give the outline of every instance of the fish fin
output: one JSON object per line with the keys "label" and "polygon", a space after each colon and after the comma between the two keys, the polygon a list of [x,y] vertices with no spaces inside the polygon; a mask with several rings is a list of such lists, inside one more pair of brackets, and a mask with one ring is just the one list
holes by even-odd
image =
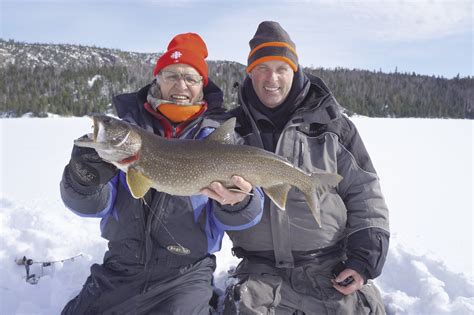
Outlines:
{"label": "fish fin", "polygon": [[214,131],[207,137],[203,140],[208,141],[213,141],[218,142],[224,144],[233,144],[234,142],[234,131],[236,122],[236,118],[234,117],[229,119],[223,123]]}
{"label": "fish fin", "polygon": [[311,173],[311,178],[314,184],[314,188],[311,190],[301,190],[305,196],[306,202],[318,225],[322,228],[321,221],[321,211],[319,201],[324,193],[328,190],[329,187],[334,187],[343,179],[339,174],[333,173],[322,172]]}
{"label": "fish fin", "polygon": [[319,204],[320,194],[319,190],[317,190],[316,193],[314,191],[308,192],[302,191],[305,196],[306,202],[317,223],[320,228],[322,227],[321,222],[321,212]]}
{"label": "fish fin", "polygon": [[127,172],[126,179],[128,185],[130,189],[132,196],[137,199],[142,198],[148,191],[151,187],[151,180],[147,177],[137,170],[133,168],[129,168]]}
{"label": "fish fin", "polygon": [[311,177],[316,186],[317,187],[324,186],[329,187],[333,187],[337,186],[339,182],[343,179],[343,177],[336,173],[331,173],[325,172],[321,171],[323,172],[317,172],[311,173]]}
{"label": "fish fin", "polygon": [[268,196],[280,209],[285,210],[285,209],[287,198],[288,193],[291,188],[291,185],[287,184],[279,184],[281,185],[277,185],[269,187],[263,187],[264,191]]}

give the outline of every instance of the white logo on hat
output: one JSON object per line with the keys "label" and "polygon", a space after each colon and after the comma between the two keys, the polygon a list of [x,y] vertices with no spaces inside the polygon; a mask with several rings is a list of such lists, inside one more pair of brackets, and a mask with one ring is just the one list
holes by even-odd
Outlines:
{"label": "white logo on hat", "polygon": [[170,56],[171,58],[176,60],[180,58],[182,55],[183,54],[179,51],[177,51],[173,52]]}

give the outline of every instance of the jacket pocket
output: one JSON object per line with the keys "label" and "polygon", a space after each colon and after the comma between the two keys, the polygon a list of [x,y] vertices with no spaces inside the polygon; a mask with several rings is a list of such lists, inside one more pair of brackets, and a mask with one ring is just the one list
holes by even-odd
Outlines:
{"label": "jacket pocket", "polygon": [[372,281],[370,281],[356,292],[359,305],[364,311],[363,314],[386,315],[385,310],[381,296],[379,291]]}
{"label": "jacket pocket", "polygon": [[326,262],[308,264],[294,269],[291,276],[291,285],[296,292],[315,297],[320,300],[334,301],[338,301],[344,298],[344,295],[333,288],[331,280],[332,278],[331,267],[334,261],[329,260]]}
{"label": "jacket pocket", "polygon": [[299,132],[297,135],[297,142],[294,149],[296,153],[294,157],[293,163],[307,172],[312,172],[322,170],[329,172],[337,172],[337,149],[338,145],[337,138],[332,136],[331,134],[323,134],[316,137],[311,137]]}
{"label": "jacket pocket", "polygon": [[240,313],[245,314],[274,314],[275,310],[281,301],[281,295],[282,277],[268,274],[262,274],[258,275],[250,274],[233,286],[232,292],[234,301],[238,306]]}

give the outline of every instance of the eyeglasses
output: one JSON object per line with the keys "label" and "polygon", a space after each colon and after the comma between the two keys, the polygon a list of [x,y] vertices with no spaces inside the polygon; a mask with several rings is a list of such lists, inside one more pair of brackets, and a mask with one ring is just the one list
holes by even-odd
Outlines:
{"label": "eyeglasses", "polygon": [[182,77],[187,86],[194,86],[202,82],[203,78],[202,76],[194,74],[183,73],[179,73],[171,71],[161,71],[160,74],[163,79],[164,83],[177,83]]}

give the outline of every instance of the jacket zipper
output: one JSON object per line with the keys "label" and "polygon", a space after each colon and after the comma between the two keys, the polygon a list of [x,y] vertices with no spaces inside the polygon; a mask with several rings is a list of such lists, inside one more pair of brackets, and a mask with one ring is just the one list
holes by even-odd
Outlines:
{"label": "jacket zipper", "polygon": [[260,148],[264,148],[263,141],[259,130],[253,117],[248,108],[246,103],[243,102],[242,89],[242,87],[238,89],[238,98],[240,101],[242,107],[247,117],[250,121],[253,131],[256,135],[257,136],[258,144]]}
{"label": "jacket zipper", "polygon": [[[382,237],[380,233],[378,233],[377,232],[376,237],[379,243],[381,254],[383,249],[383,246]],[[379,266],[380,261],[382,257],[382,254],[377,258],[377,259],[375,267]]]}
{"label": "jacket zipper", "polygon": [[304,143],[301,138],[299,142],[300,143],[298,163],[298,167],[301,168],[303,164],[304,156],[304,152],[305,148],[304,147]]}

